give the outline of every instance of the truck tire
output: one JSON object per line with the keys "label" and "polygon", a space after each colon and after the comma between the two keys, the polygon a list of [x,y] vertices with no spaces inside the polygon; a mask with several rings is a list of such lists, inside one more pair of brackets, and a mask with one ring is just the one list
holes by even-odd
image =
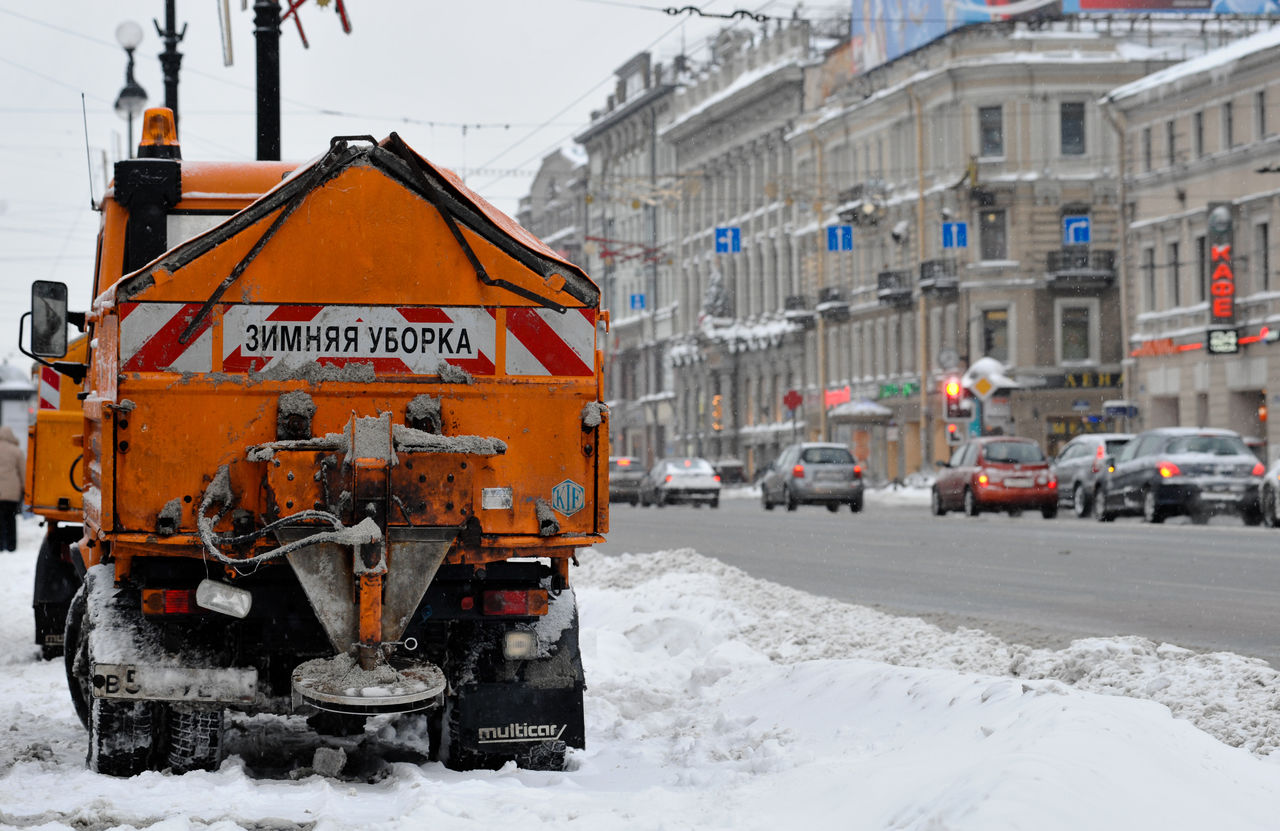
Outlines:
{"label": "truck tire", "polygon": [[64,559],[65,550],[81,535],[78,527],[51,527],[43,540],[37,557],[32,598],[35,627],[35,642],[41,647],[41,655],[44,660],[52,660],[64,654],[63,636],[70,602],[77,590],[80,580],[71,564]]}
{"label": "truck tire", "polygon": [[64,633],[64,664],[69,693],[77,716],[84,727],[89,729],[91,692],[89,674],[88,633],[86,625],[87,586],[83,583],[70,602]]}
{"label": "truck tire", "polygon": [[221,764],[223,751],[224,710],[169,711],[167,728],[168,740],[167,760],[169,768],[176,774],[194,770],[214,770]]}
{"label": "truck tire", "polygon": [[89,730],[90,735],[88,765],[91,770],[100,774],[119,777],[130,777],[149,769],[156,736],[153,708],[150,702],[96,698],[92,700]]}

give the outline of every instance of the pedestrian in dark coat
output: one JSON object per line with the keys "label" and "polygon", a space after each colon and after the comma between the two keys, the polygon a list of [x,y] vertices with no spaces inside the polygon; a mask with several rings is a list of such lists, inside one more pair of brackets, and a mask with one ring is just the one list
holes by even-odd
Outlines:
{"label": "pedestrian in dark coat", "polygon": [[0,550],[7,551],[17,550],[17,513],[23,501],[24,493],[25,461],[23,451],[16,436],[9,426],[0,426]]}

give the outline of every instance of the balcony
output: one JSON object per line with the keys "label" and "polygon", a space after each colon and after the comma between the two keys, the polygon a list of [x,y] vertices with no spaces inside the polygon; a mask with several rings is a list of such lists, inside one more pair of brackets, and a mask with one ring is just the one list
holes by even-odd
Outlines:
{"label": "balcony", "polygon": [[912,292],[910,272],[902,270],[880,272],[877,276],[877,297],[880,304],[890,306],[899,307],[910,306],[912,302]]}
{"label": "balcony", "polygon": [[1093,291],[1111,287],[1115,281],[1115,250],[1095,249],[1088,246],[1070,246],[1049,252],[1047,258],[1047,286],[1052,289],[1078,291]]}
{"label": "balcony", "polygon": [[788,320],[797,324],[806,329],[812,328],[816,322],[815,312],[809,308],[809,298],[804,295],[793,295],[785,298],[784,305],[784,317]]}
{"label": "balcony", "polygon": [[951,258],[942,258],[924,261],[919,265],[920,279],[919,284],[922,291],[932,295],[954,295],[958,291],[957,268],[956,261]]}
{"label": "balcony", "polygon": [[845,297],[844,289],[837,287],[820,288],[819,295],[819,301],[816,311],[823,316],[824,320],[831,322],[844,322],[850,318],[849,304]]}

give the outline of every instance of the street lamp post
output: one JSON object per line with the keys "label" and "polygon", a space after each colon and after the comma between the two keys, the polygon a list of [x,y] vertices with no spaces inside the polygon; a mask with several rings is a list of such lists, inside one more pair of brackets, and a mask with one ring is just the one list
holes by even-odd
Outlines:
{"label": "street lamp post", "polygon": [[132,21],[125,21],[118,25],[115,33],[117,41],[126,51],[128,62],[127,62],[125,83],[119,93],[114,105],[115,112],[127,121],[128,154],[131,159],[134,153],[133,134],[133,119],[142,113],[147,103],[147,93],[137,82],[134,77],[134,51],[142,40],[143,31],[140,25]]}

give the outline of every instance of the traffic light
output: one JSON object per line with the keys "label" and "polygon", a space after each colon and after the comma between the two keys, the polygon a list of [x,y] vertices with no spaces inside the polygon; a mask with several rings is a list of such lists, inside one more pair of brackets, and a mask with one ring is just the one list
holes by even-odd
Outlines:
{"label": "traffic light", "polygon": [[949,420],[957,420],[968,419],[972,417],[972,407],[965,390],[962,386],[958,376],[948,376],[944,382],[943,388],[944,398],[944,417]]}
{"label": "traffic light", "polygon": [[946,422],[946,444],[949,446],[957,446],[963,443],[965,430],[964,432],[960,423],[954,421]]}

